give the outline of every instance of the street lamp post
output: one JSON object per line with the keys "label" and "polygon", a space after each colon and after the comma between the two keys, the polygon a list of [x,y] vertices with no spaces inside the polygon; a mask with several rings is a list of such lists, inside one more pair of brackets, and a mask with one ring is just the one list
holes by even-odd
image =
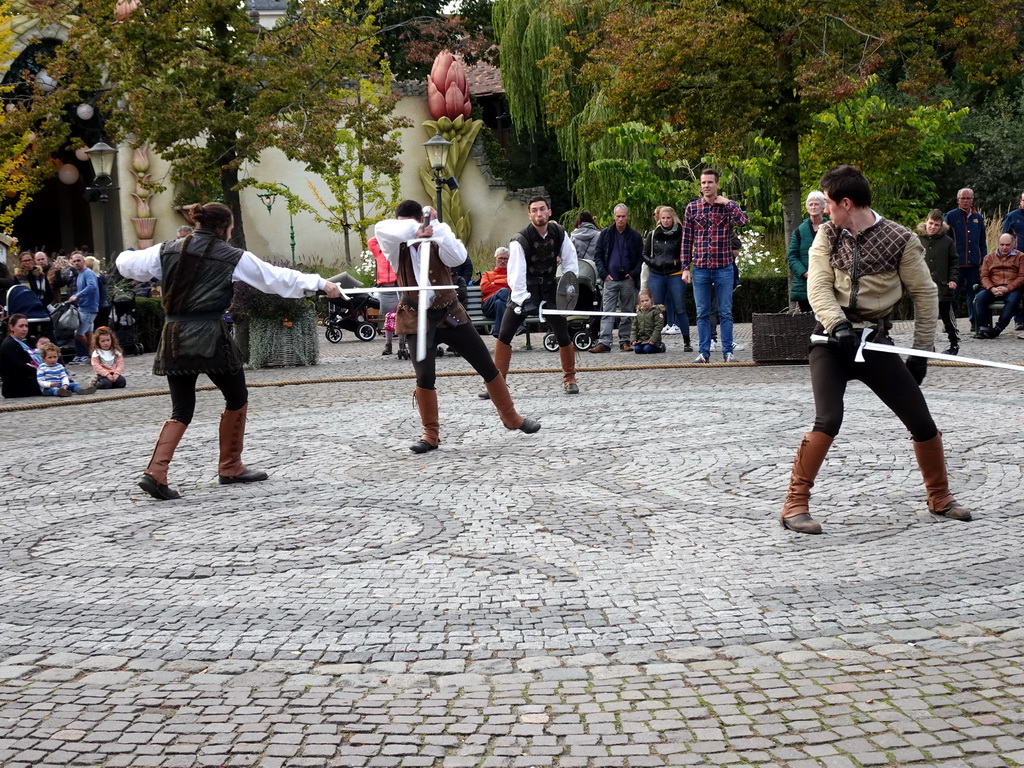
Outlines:
{"label": "street lamp post", "polygon": [[102,207],[104,250],[108,258],[112,255],[110,251],[110,234],[108,204],[110,192],[117,191],[112,176],[117,150],[104,142],[100,141],[84,152],[88,157],[94,173],[93,186],[87,191],[97,194]]}
{"label": "street lamp post", "polygon": [[432,173],[436,190],[436,204],[437,220],[443,223],[442,208],[442,187],[446,186],[453,191],[460,187],[454,176],[445,177],[444,172],[451,143],[443,138],[438,132],[433,137],[423,144]]}
{"label": "street lamp post", "polygon": [[[295,269],[295,251],[296,243],[293,216],[290,203],[288,207],[291,256],[291,265]],[[277,196],[277,192],[267,191],[262,191],[257,193],[258,197],[265,206],[270,215]],[[282,183],[276,183],[276,185],[290,191],[289,187]]]}

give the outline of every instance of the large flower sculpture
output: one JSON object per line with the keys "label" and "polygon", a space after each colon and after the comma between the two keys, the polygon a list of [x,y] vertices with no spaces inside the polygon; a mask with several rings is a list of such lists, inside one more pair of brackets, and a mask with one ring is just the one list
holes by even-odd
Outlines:
{"label": "large flower sculpture", "polygon": [[[444,51],[436,57],[428,79],[427,92],[428,109],[434,119],[422,123],[428,138],[438,133],[451,144],[443,174],[459,178],[483,121],[470,119],[471,109],[466,72],[463,63],[449,52]],[[459,190],[451,190],[445,187],[442,191],[442,211],[445,222],[451,226],[457,237],[468,243],[471,232],[471,224],[468,213],[463,208]],[[423,187],[432,201],[436,191],[433,173],[430,168],[420,168],[420,174]]]}

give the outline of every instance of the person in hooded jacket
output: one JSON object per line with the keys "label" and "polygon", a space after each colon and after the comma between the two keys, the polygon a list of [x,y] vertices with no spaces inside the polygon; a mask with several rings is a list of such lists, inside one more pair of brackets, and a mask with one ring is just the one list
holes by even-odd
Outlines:
{"label": "person in hooded jacket", "polygon": [[682,334],[685,352],[692,352],[689,323],[685,302],[685,284],[682,280],[680,258],[682,234],[681,222],[675,210],[668,206],[660,206],[658,210],[658,225],[646,236],[642,258],[648,269],[648,285],[655,305],[665,305],[668,324],[662,332],[667,335]]}
{"label": "person in hooded jacket", "polygon": [[576,251],[578,258],[595,259],[596,253],[597,239],[600,234],[600,230],[592,214],[586,210],[582,210],[575,220],[573,230],[570,234],[570,240]]}
{"label": "person in hooded jacket", "polygon": [[944,222],[943,212],[939,209],[934,209],[929,212],[927,219],[918,226],[917,230],[922,244],[925,250],[925,256],[933,281],[937,285],[939,315],[949,340],[949,347],[942,352],[953,355],[958,354],[960,337],[956,322],[953,300],[959,281],[960,271],[959,262],[954,242],[948,235],[949,225]]}

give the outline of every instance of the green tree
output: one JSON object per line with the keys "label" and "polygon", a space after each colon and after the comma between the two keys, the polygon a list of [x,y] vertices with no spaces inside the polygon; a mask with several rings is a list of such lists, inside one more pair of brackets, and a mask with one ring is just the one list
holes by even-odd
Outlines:
{"label": "green tree", "polygon": [[[814,116],[856,94],[871,73],[888,63],[898,64],[904,90],[922,92],[957,68],[970,78],[991,80],[1011,75],[1021,67],[1015,56],[1022,17],[1012,0],[980,0],[969,8],[934,2],[906,4],[875,0],[839,0],[827,7],[770,0],[741,0],[725,7],[715,0],[640,2],[551,0],[545,8],[538,0],[496,0],[494,23],[502,44],[502,73],[514,116],[530,129],[544,116],[566,133],[564,149],[574,142],[593,154],[618,152],[603,141],[607,126],[631,120],[671,126],[673,136],[665,145],[680,158],[740,156],[753,134],[772,140],[780,149],[779,168],[787,234],[801,221],[800,138],[816,128]],[[521,39],[523,52],[509,61],[508,44]],[[579,152],[565,151],[567,161],[582,169]]]}
{"label": "green tree", "polygon": [[146,142],[173,164],[172,179],[202,186],[213,183],[235,214],[235,244],[245,245],[244,224],[238,199],[243,165],[257,159],[262,151],[274,146],[296,161],[317,162],[335,151],[337,125],[358,108],[354,97],[360,76],[373,71],[376,59],[373,17],[354,13],[351,4],[340,0],[292,0],[281,22],[272,30],[262,29],[248,17],[243,3],[230,0],[150,0],[112,14],[110,0],[81,0],[67,43],[59,48],[51,69],[62,86],[49,98],[52,125],[59,117],[58,110],[80,98],[83,90],[95,93],[111,139],[132,136],[138,142]]}
{"label": "green tree", "polygon": [[401,148],[399,130],[412,125],[406,118],[396,117],[393,112],[398,97],[380,83],[362,79],[354,99],[354,107],[346,116],[336,135],[336,150],[322,158],[306,162],[306,169],[320,176],[330,194],[325,196],[313,182],[307,182],[320,207],[310,205],[288,190],[271,182],[256,183],[252,186],[280,194],[287,200],[291,214],[303,209],[334,231],[344,235],[346,265],[353,263],[348,236],[355,231],[364,250],[367,242],[366,232],[372,224],[393,210],[400,198]]}

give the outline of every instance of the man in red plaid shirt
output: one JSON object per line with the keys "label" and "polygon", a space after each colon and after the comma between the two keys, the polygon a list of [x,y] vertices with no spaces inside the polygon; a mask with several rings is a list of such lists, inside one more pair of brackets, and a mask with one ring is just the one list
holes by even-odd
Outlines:
{"label": "man in red plaid shirt", "polygon": [[731,240],[733,227],[746,225],[749,220],[737,204],[718,192],[719,171],[710,167],[701,173],[701,197],[686,206],[682,231],[681,261],[683,282],[692,282],[697,313],[697,323],[699,342],[699,354],[694,362],[708,364],[711,345],[711,331],[712,287],[717,295],[718,315],[721,326],[722,349],[725,362],[734,362],[732,299],[734,284],[734,259]]}

